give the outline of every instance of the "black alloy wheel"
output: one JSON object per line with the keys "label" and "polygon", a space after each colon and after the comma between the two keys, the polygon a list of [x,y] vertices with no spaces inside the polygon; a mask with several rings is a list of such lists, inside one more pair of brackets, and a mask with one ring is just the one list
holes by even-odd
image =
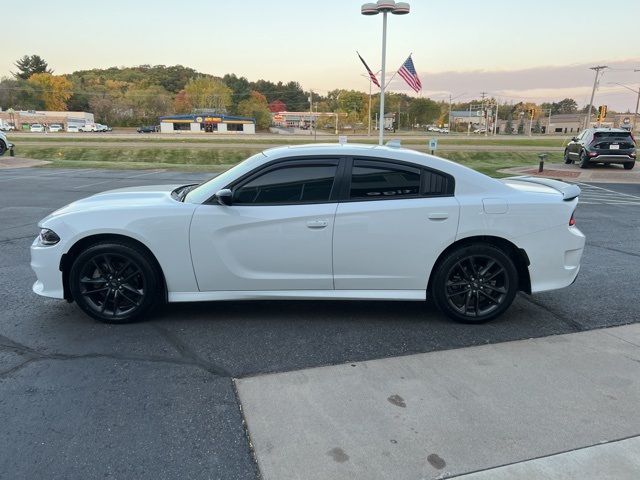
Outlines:
{"label": "black alloy wheel", "polygon": [[149,311],[158,303],[160,286],[159,275],[152,261],[146,253],[132,246],[118,243],[102,243],[90,247],[81,253],[74,262],[69,275],[70,289],[73,297],[83,311],[94,318],[107,323],[127,323],[139,318]]}
{"label": "black alloy wheel", "polygon": [[438,307],[447,315],[455,320],[468,323],[482,323],[500,315],[511,305],[518,288],[518,280],[517,271],[512,260],[499,249],[491,245],[477,244],[456,250],[439,265],[432,287],[432,294]]}
{"label": "black alloy wheel", "polygon": [[572,164],[573,162],[570,157],[568,149],[565,149],[563,159],[565,164]]}
{"label": "black alloy wheel", "polygon": [[5,151],[6,153],[7,148],[5,144],[1,139],[0,141],[0,156],[4,155]]}
{"label": "black alloy wheel", "polygon": [[629,170],[633,169],[635,165],[635,161],[633,162],[628,162],[623,164],[624,169]]}

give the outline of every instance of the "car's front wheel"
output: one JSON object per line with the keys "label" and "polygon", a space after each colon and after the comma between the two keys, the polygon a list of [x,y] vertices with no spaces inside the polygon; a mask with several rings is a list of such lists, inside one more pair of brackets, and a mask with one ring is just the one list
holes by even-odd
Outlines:
{"label": "car's front wheel", "polygon": [[623,164],[624,169],[629,170],[633,169],[635,165],[635,161],[633,162],[628,162]]}
{"label": "car's front wheel", "polygon": [[431,293],[439,309],[452,319],[467,323],[483,323],[500,315],[512,304],[518,289],[518,277],[517,270],[512,260],[500,248],[487,244],[475,244],[456,249],[440,262],[432,280]]}
{"label": "car's front wheel", "polygon": [[573,163],[570,157],[569,152],[568,150],[565,150],[563,158],[565,164],[569,164]]}
{"label": "car's front wheel", "polygon": [[1,139],[0,141],[0,156],[4,155],[7,149],[5,144]]}
{"label": "car's front wheel", "polygon": [[98,320],[109,323],[127,323],[139,319],[152,310],[161,299],[161,275],[150,256],[141,249],[125,243],[106,242],[92,245],[80,253],[72,264],[69,274],[69,287],[73,298],[84,312]]}

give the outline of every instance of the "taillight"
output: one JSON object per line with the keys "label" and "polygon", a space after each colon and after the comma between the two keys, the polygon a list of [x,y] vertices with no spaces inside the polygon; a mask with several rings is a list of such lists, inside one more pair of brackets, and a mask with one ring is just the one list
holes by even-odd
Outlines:
{"label": "taillight", "polygon": [[573,211],[569,221],[569,226],[575,226],[576,222],[574,217],[575,211]]}

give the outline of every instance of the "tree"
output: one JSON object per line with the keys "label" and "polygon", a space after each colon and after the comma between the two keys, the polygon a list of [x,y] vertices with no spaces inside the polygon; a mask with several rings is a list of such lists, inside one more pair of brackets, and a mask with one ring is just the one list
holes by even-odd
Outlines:
{"label": "tree", "polygon": [[505,134],[512,135],[514,131],[513,124],[513,119],[512,114],[509,114],[506,120],[505,129]]}
{"label": "tree", "polygon": [[33,74],[44,73],[52,74],[53,70],[49,68],[47,62],[38,55],[25,55],[17,60],[14,65],[18,68],[18,72],[14,73],[15,78],[26,80],[30,78]]}
{"label": "tree", "polygon": [[270,110],[269,110],[267,101],[265,96],[256,91],[252,91],[249,97],[238,104],[238,112],[243,115],[255,118],[257,127],[264,130],[270,126],[272,118]]}
{"label": "tree", "polygon": [[137,120],[143,123],[156,122],[160,116],[170,113],[172,105],[172,100],[170,94],[161,85],[155,85],[145,88],[129,88],[124,95],[124,104],[131,109],[133,119]]}
{"label": "tree", "polygon": [[552,103],[552,114],[568,114],[577,113],[578,109],[578,104],[574,99],[566,98],[556,103]]}
{"label": "tree", "polygon": [[71,96],[72,83],[65,76],[55,76],[48,73],[34,73],[29,78],[27,82],[34,86],[46,110],[63,111],[67,109],[67,101]]}
{"label": "tree", "polygon": [[542,132],[541,124],[539,119],[537,119],[532,129],[532,133],[538,134]]}
{"label": "tree", "polygon": [[517,134],[524,134],[524,117],[522,116],[520,116],[520,120],[517,127]]}
{"label": "tree", "polygon": [[417,98],[412,101],[408,109],[409,115],[415,123],[423,124],[430,124],[440,117],[441,113],[440,105],[431,99],[425,98]]}
{"label": "tree", "polygon": [[194,109],[206,109],[224,113],[231,103],[232,93],[231,89],[221,81],[213,77],[201,75],[189,80],[185,86],[184,90],[189,101]]}
{"label": "tree", "polygon": [[230,108],[233,113],[238,112],[238,106],[240,102],[249,99],[252,92],[249,81],[244,77],[238,77],[234,74],[226,74],[221,80],[232,90],[232,100]]}
{"label": "tree", "polygon": [[181,90],[174,98],[174,112],[180,114],[184,114],[192,112],[192,106],[190,102],[187,94],[185,90]]}

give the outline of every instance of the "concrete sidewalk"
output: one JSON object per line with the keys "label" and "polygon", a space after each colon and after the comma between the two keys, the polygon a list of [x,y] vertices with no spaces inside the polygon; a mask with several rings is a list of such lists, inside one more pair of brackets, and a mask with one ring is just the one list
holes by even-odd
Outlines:
{"label": "concrete sidewalk", "polygon": [[[640,436],[640,323],[580,333],[407,356],[241,379],[236,382],[258,464],[265,480],[306,479],[431,479],[470,474],[469,479],[502,478],[640,478],[640,441],[616,441]],[[596,457],[599,471],[589,459]],[[593,477],[604,468],[608,474]]]}

